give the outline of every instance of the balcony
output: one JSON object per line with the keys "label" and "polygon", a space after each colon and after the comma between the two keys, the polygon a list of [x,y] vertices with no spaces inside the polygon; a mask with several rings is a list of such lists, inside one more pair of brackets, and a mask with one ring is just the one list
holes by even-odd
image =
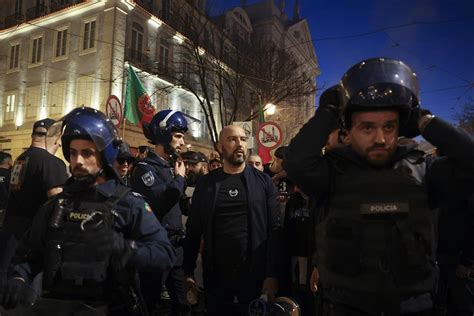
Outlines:
{"label": "balcony", "polygon": [[5,18],[4,27],[7,28],[20,24],[26,21],[26,17],[22,14],[20,13],[17,13],[10,15]]}
{"label": "balcony", "polygon": [[69,7],[82,2],[84,2],[87,0],[51,0],[51,4],[50,6],[51,12],[53,12]]}
{"label": "balcony", "polygon": [[47,5],[46,7],[44,3],[41,4],[30,8],[26,10],[26,19],[28,20],[32,20],[39,17],[47,14]]}

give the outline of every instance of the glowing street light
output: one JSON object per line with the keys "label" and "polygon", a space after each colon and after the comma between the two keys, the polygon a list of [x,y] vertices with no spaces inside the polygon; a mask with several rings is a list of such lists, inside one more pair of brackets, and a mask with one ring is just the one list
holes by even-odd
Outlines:
{"label": "glowing street light", "polygon": [[269,103],[265,106],[265,111],[268,115],[272,115],[275,114],[276,108],[275,104]]}

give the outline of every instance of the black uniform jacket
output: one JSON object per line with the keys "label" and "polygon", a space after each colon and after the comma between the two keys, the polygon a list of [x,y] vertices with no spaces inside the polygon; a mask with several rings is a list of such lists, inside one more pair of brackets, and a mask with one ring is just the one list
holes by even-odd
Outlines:
{"label": "black uniform jacket", "polygon": [[[175,259],[175,252],[168,239],[166,231],[160,224],[142,197],[136,193],[129,192],[117,202],[116,209],[118,216],[115,223],[115,229],[122,234],[125,239],[136,241],[136,248],[129,263],[139,270],[159,269],[165,271],[171,267]],[[24,237],[21,245],[17,252],[17,264],[15,270],[16,274],[21,276],[30,282],[35,275],[43,270],[44,257],[47,251],[45,241],[49,218],[55,207],[55,200],[64,197],[65,192],[63,192],[47,203],[40,209],[35,217],[30,231]],[[120,183],[116,180],[109,180],[90,189],[82,198],[95,198],[98,202],[107,200],[115,192],[115,188]],[[75,195],[76,199],[81,199],[81,195]],[[68,191],[66,186],[64,191]]]}
{"label": "black uniform jacket", "polygon": [[[244,172],[244,180],[247,192],[249,221],[249,261],[252,274],[259,278],[276,277],[277,243],[277,233],[280,223],[279,213],[277,205],[276,190],[271,178],[267,175],[250,166],[246,166]],[[202,236],[204,241],[203,264],[205,278],[211,274],[213,270],[212,254],[213,248],[213,221],[217,196],[220,184],[216,180],[223,169],[219,168],[204,176],[199,181],[193,195],[193,199],[186,227],[184,269],[186,275],[193,275]]]}
{"label": "black uniform jacket", "polygon": [[[284,167],[291,179],[306,193],[322,198],[326,197],[330,190],[330,185],[333,180],[332,168],[335,160],[342,159],[350,161],[350,163],[358,165],[362,168],[372,168],[369,164],[349,147],[333,151],[326,155],[321,155],[321,149],[325,146],[327,138],[336,122],[336,115],[331,111],[320,107],[314,117],[309,120],[291,142],[289,148],[287,157],[284,163]],[[434,118],[424,129],[422,136],[448,156],[459,168],[463,168],[467,172],[474,172],[474,140],[466,133],[453,127],[439,118]],[[399,147],[393,158],[393,164],[405,156],[406,147]]]}

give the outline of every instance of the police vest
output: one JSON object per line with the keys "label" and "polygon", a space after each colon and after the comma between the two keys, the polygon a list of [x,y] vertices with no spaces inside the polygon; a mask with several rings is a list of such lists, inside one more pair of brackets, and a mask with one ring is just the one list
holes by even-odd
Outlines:
{"label": "police vest", "polygon": [[[336,181],[327,206],[325,218],[316,226],[316,242],[322,288],[333,289],[341,289],[347,293],[366,293],[362,297],[391,297],[395,300],[406,298],[413,294],[433,291],[435,286],[434,231],[434,214],[428,207],[426,194],[423,188],[415,183],[414,179],[395,170],[362,170],[353,166],[336,175]],[[366,302],[368,306],[374,302]]]}
{"label": "police vest", "polygon": [[111,259],[108,253],[98,253],[94,248],[90,237],[94,229],[113,229],[117,214],[114,208],[117,202],[131,190],[119,185],[113,195],[104,201],[94,201],[87,198],[79,199],[57,198],[53,211],[49,220],[49,225],[46,237],[46,243],[47,247],[44,264],[45,268],[43,279],[43,286],[46,296],[76,299],[94,299],[98,300],[103,298],[109,281],[110,263]]}

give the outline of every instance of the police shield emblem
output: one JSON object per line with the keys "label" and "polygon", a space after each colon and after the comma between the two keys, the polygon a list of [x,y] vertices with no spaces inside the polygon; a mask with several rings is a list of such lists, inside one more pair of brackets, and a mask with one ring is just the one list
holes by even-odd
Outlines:
{"label": "police shield emblem", "polygon": [[142,180],[146,187],[147,186],[152,186],[154,182],[154,177],[151,171],[148,172],[142,175]]}

